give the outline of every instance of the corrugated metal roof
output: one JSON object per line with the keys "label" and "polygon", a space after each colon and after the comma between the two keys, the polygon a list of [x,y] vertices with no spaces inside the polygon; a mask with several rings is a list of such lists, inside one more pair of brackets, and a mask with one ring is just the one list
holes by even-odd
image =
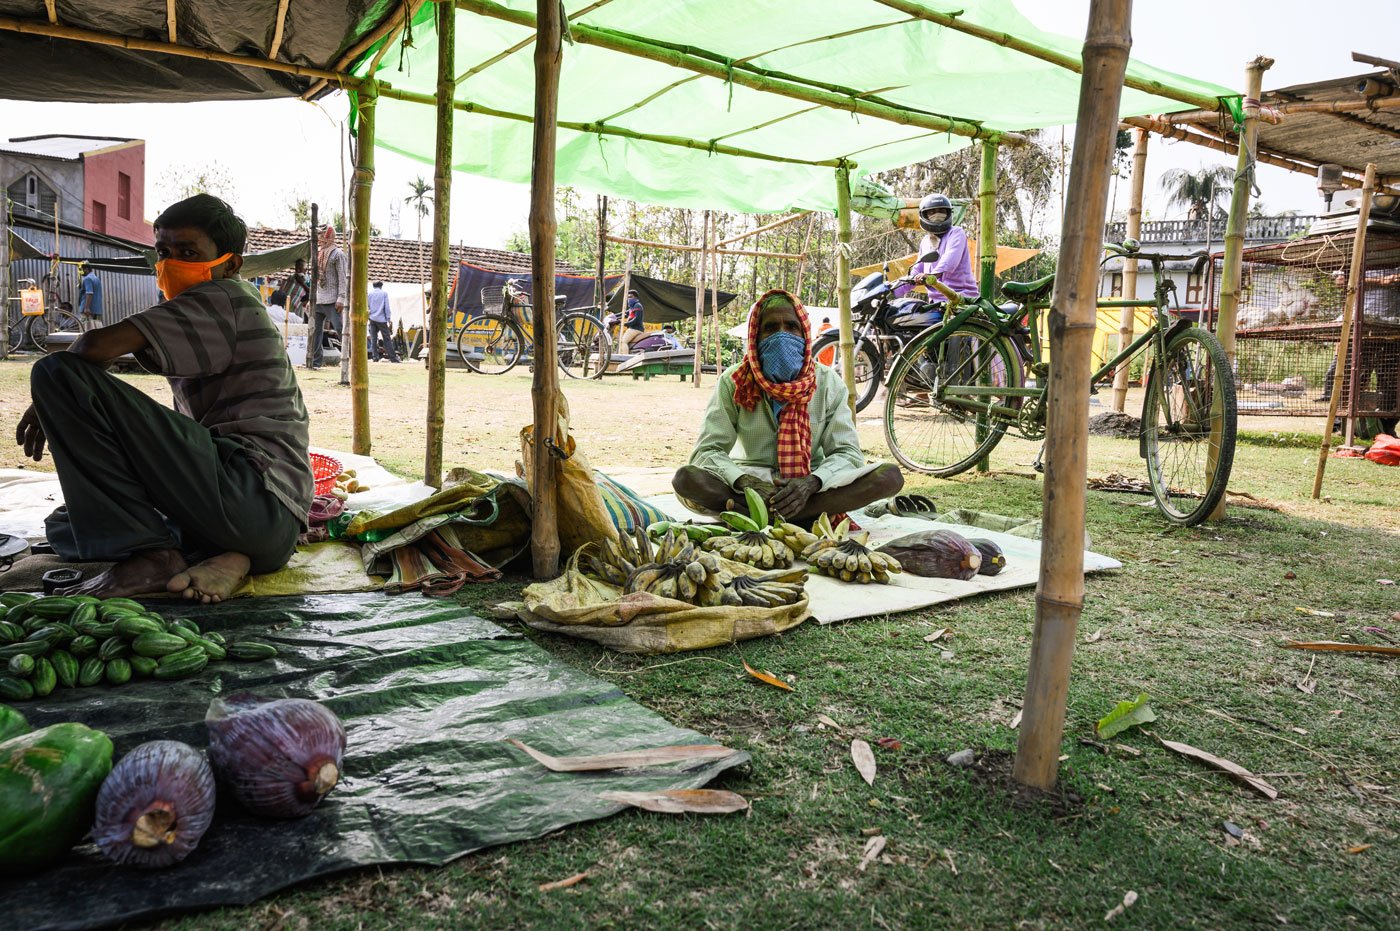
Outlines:
{"label": "corrugated metal roof", "polygon": [[0,145],[0,151],[72,161],[76,160],[85,153],[143,140],[115,137],[103,137],[54,134],[14,138]]}

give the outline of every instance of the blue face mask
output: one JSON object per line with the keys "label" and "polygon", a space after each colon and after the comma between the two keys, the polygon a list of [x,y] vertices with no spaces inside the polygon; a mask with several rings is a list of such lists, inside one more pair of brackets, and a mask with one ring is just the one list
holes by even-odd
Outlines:
{"label": "blue face mask", "polygon": [[771,381],[779,383],[792,381],[802,370],[805,360],[806,340],[794,333],[781,331],[764,338],[759,344],[758,350],[760,365],[765,377]]}

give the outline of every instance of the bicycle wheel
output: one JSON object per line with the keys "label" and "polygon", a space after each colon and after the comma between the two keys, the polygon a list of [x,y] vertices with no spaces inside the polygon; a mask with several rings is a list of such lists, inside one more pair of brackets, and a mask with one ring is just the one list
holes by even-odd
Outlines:
{"label": "bicycle wheel", "polygon": [[[853,357],[856,386],[856,411],[860,412],[868,406],[878,392],[883,371],[883,359],[878,349],[871,340],[861,339],[854,349]],[[833,357],[832,367],[840,374],[842,370],[838,333],[828,332],[813,342],[812,353],[814,358],[819,358],[822,352],[831,349]]]}
{"label": "bicycle wheel", "polygon": [[82,324],[77,316],[67,311],[48,311],[44,315],[30,317],[26,328],[28,341],[40,352],[45,352],[49,335],[55,333],[71,333],[75,336],[82,332]]}
{"label": "bicycle wheel", "polygon": [[1171,523],[1189,526],[1205,521],[1224,496],[1232,466],[1237,425],[1235,387],[1227,357],[1214,335],[1194,325],[1170,338],[1163,359],[1154,360],[1147,383],[1142,418],[1142,452],[1146,460],[1151,487],[1159,508]]}
{"label": "bicycle wheel", "polygon": [[[915,339],[898,354],[886,392],[884,425],[887,443],[895,458],[908,469],[945,477],[963,472],[988,455],[1005,433],[1023,399],[1000,394],[958,394],[960,386],[984,391],[988,388],[1023,386],[1023,373],[1017,352],[1007,338],[985,324],[968,320],[951,333],[937,329]],[[974,404],[991,404],[1003,409],[999,414],[975,409]]]}
{"label": "bicycle wheel", "polygon": [[470,370],[480,374],[497,375],[506,373],[518,363],[523,353],[524,338],[519,328],[513,321],[495,314],[483,314],[472,318],[457,334],[457,344],[459,357]]}
{"label": "bicycle wheel", "polygon": [[587,313],[576,312],[565,314],[556,325],[556,343],[559,367],[570,377],[579,379],[600,378],[605,372],[610,358],[611,344],[602,325],[597,318]]}

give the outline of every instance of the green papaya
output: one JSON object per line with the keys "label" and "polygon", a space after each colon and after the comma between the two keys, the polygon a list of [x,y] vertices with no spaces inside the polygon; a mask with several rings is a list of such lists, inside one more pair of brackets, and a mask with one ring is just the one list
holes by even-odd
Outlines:
{"label": "green papaya", "polygon": [[111,769],[113,748],[108,736],[78,723],[63,723],[14,737],[0,744],[0,875],[17,875],[45,868],[63,857],[92,826],[97,792]]}
{"label": "green papaya", "polygon": [[59,683],[65,688],[72,688],[77,686],[79,670],[79,661],[68,651],[60,649],[52,651],[47,657],[55,671]]}
{"label": "green papaya", "polygon": [[57,687],[58,681],[56,672],[50,660],[46,657],[40,657],[35,662],[34,672],[30,679],[36,697],[46,697]]}
{"label": "green papaya", "polygon": [[20,654],[9,659],[7,669],[8,673],[19,678],[27,678],[34,672],[35,666],[35,661],[34,657],[28,655]]}
{"label": "green papaya", "polygon": [[79,686],[88,687],[96,685],[103,679],[105,671],[105,662],[95,656],[90,656],[80,663],[79,680]]}
{"label": "green papaya", "polygon": [[24,717],[17,711],[5,705],[0,705],[0,743],[30,731],[30,726]]}

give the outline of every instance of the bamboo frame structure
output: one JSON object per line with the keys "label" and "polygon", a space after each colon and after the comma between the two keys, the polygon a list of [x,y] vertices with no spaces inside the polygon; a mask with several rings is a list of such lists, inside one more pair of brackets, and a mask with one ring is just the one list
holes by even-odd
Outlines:
{"label": "bamboo frame structure", "polygon": [[[703,247],[689,244],[676,244],[643,240],[607,234],[607,242],[673,251],[694,253],[706,251]],[[806,258],[803,254],[780,253],[752,250],[739,250],[709,249],[722,255],[772,258],[796,261]]]}
{"label": "bamboo frame structure", "polygon": [[[982,145],[978,196],[979,202],[979,228],[978,255],[979,273],[979,292],[990,297],[995,291],[997,250],[996,235],[996,204],[997,190],[996,163],[998,147],[994,141],[984,141]],[[985,472],[990,470],[989,457],[984,456],[976,465],[976,471]]]}
{"label": "bamboo frame structure", "polygon": [[718,250],[731,243],[743,240],[780,227],[812,214],[811,210],[803,210],[785,217],[772,223],[758,227],[720,241],[714,244],[714,248]]}
{"label": "bamboo frame structure", "polygon": [[451,6],[441,5],[436,11],[438,35],[437,90],[439,97],[436,117],[433,238],[431,253],[432,268],[428,355],[428,380],[424,483],[433,488],[440,488],[443,480],[443,446],[445,399],[447,307],[449,278],[449,228],[454,109],[451,104],[451,85],[455,48],[455,16]]}
{"label": "bamboo frame structure", "polygon": [[[533,396],[534,432],[532,485],[533,511],[531,545],[534,577],[548,579],[558,575],[560,549],[554,455],[556,448],[558,387],[557,346],[554,336],[554,295],[557,222],[554,203],[555,189],[556,129],[560,73],[563,55],[562,4],[555,0],[537,0],[537,39],[534,50],[535,96],[529,224],[531,247],[534,349]],[[449,4],[441,5],[449,18],[455,15],[455,8]],[[439,90],[450,101],[451,83]]]}
{"label": "bamboo frame structure", "polygon": [[[1352,245],[1352,252],[1340,333],[1336,349],[1333,378],[1330,393],[1327,418],[1324,422],[1317,466],[1312,489],[1312,498],[1316,500],[1320,498],[1323,481],[1342,390],[1348,367],[1352,333],[1359,305],[1362,299],[1361,284],[1364,273],[1367,231],[1375,186],[1375,165],[1368,163],[1361,191],[1356,233]],[[1354,397],[1360,380],[1353,376],[1352,383]]]}
{"label": "bamboo frame structure", "polygon": [[[377,96],[372,81],[361,88],[358,95],[359,121],[356,160],[352,183],[353,189],[350,254],[349,360],[352,407],[352,451],[358,455],[370,455],[372,444],[370,423],[367,344],[370,219],[371,194],[375,175],[374,145]],[[347,350],[342,338],[342,352]]]}
{"label": "bamboo frame structure", "polygon": [[[717,379],[722,374],[721,355],[721,328],[719,316],[718,286],[721,269],[721,258],[718,250],[711,250],[710,256],[711,262],[710,284],[711,288],[711,305],[713,312],[711,319],[711,328],[714,342],[716,374]],[[702,366],[704,362],[704,357],[701,346],[697,339],[696,350],[696,361],[697,367]]]}
{"label": "bamboo frame structure", "polygon": [[[428,0],[407,0],[402,4],[403,14],[386,20],[349,49],[333,66],[333,71],[338,73],[352,64],[376,42],[409,24],[422,6]],[[329,83],[338,83],[341,87],[354,86],[332,77],[312,85],[300,98],[306,101],[314,97]],[[387,44],[376,57],[376,62],[387,49]],[[362,79],[350,78],[357,83]]]}
{"label": "bamboo frame structure", "polygon": [[849,253],[852,237],[849,177],[849,168],[844,166],[837,169],[835,174],[837,238],[836,255],[837,263],[836,275],[839,333],[838,351],[852,417],[856,414],[857,391],[854,367],[854,333],[852,315],[850,283],[851,278]]}
{"label": "bamboo frame structure", "polygon": [[[1126,237],[1135,241],[1140,238],[1146,163],[1149,135],[1147,130],[1138,127],[1135,131],[1131,179],[1130,200],[1127,212]],[[1112,410],[1121,413],[1125,410],[1129,376],[1129,365],[1123,364],[1114,372]],[[1137,295],[1138,269],[1138,259],[1126,256],[1123,261],[1123,297],[1127,300],[1135,300]],[[1120,313],[1119,332],[1119,350],[1127,346],[1133,341],[1137,309],[1132,307],[1123,307]]]}
{"label": "bamboo frame structure", "polygon": [[1097,296],[1097,269],[1116,134],[1117,116],[1130,46],[1131,0],[1092,0],[1083,55],[1083,69],[1066,212],[1063,218],[1059,270],[1049,315],[1052,366],[1048,388],[1048,419],[1045,454],[1044,526],[1031,655],[1013,775],[1019,782],[1046,790],[1056,783],[1071,663],[1084,592],[1083,545],[1089,382]]}
{"label": "bamboo frame structure", "polygon": [[695,329],[696,363],[693,367],[693,386],[698,389],[702,387],[702,370],[704,365],[700,364],[704,335],[704,320],[706,273],[708,258],[709,232],[711,221],[711,211],[707,209],[702,213],[701,244],[696,267],[695,306]]}
{"label": "bamboo frame structure", "polygon": [[[268,59],[275,59],[280,49],[284,34],[285,22],[290,0],[278,0],[278,7],[275,15],[274,32],[266,55]],[[171,41],[175,42],[175,38],[172,30]],[[173,6],[174,0],[171,0]]]}

